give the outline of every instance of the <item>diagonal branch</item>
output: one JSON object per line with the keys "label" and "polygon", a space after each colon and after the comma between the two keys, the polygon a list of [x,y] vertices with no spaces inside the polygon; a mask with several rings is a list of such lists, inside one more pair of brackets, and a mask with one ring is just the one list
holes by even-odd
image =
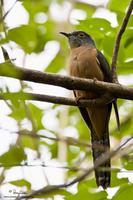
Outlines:
{"label": "diagonal branch", "polygon": [[0,22],[4,20],[5,20],[5,19],[7,16],[11,11],[14,7],[15,5],[18,1],[19,0],[16,0],[11,7],[4,15],[2,19],[1,18]]}
{"label": "diagonal branch", "polygon": [[118,83],[116,71],[116,68],[118,53],[120,45],[120,43],[122,36],[125,31],[127,25],[131,14],[133,9],[133,0],[131,0],[131,1],[127,10],[127,12],[124,18],[121,26],[118,32],[115,43],[114,49],[113,51],[112,62],[111,66],[112,70],[112,75],[113,81],[114,83]]}
{"label": "diagonal branch", "polygon": [[38,196],[43,194],[46,195],[49,193],[59,190],[63,188],[66,188],[73,185],[78,182],[80,182],[86,178],[87,176],[91,174],[94,169],[95,168],[95,169],[99,167],[99,166],[105,162],[110,158],[115,156],[121,149],[122,148],[129,142],[133,139],[133,137],[131,137],[127,139],[122,145],[118,146],[115,150],[106,152],[106,154],[105,152],[103,157],[103,155],[99,157],[99,158],[95,163],[95,167],[92,167],[88,170],[86,171],[80,176],[69,182],[64,184],[56,185],[47,186],[39,190],[35,191],[32,192],[32,193],[25,195],[22,196],[17,198],[17,200],[25,199],[25,198],[27,199],[32,198],[38,195]]}

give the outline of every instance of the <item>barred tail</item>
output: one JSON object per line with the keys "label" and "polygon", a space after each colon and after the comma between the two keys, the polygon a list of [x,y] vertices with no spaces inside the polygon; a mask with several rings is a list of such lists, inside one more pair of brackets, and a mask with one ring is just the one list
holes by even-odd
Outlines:
{"label": "barred tail", "polygon": [[[106,137],[102,139],[99,140],[94,134],[91,134],[92,138],[92,150],[94,166],[95,166],[95,162],[99,159],[100,159],[100,157],[104,156],[105,152],[109,150],[110,146],[109,138],[109,134],[105,134]],[[110,186],[110,179],[111,175],[110,166],[110,159],[108,159],[108,160],[98,167],[98,169],[95,169],[95,172],[96,182],[98,186],[102,186],[105,189]]]}

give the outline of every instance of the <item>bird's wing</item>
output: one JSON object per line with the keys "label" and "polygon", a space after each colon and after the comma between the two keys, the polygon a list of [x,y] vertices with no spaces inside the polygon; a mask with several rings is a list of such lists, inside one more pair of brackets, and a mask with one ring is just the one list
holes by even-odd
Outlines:
{"label": "bird's wing", "polygon": [[[108,63],[106,59],[102,53],[97,49],[97,55],[98,63],[101,65],[99,65],[104,75],[105,79],[104,81],[108,82],[112,82],[112,76],[110,68]],[[116,119],[118,129],[120,129],[120,123],[118,110],[117,105],[117,99],[116,99],[112,102],[114,107]]]}
{"label": "bird's wing", "polygon": [[[111,71],[108,63],[106,59],[102,53],[97,49],[97,62],[101,70],[104,75],[104,81],[108,82],[112,82],[112,80]],[[84,120],[89,128],[90,128],[91,132],[94,132],[90,118],[88,112],[86,108],[83,108],[79,107],[79,109]],[[112,108],[112,103],[111,102],[108,106],[108,115],[110,118],[111,106]],[[76,97],[76,93],[74,92],[75,97]],[[107,121],[109,120],[108,118]]]}
{"label": "bird's wing", "polygon": [[98,63],[103,73],[105,78],[104,81],[108,82],[112,82],[112,77],[111,72],[108,61],[106,59],[102,53],[97,49],[97,55]]}

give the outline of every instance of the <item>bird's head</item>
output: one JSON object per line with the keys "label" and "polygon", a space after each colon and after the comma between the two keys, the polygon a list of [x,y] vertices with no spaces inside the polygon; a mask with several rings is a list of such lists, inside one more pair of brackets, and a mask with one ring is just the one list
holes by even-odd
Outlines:
{"label": "bird's head", "polygon": [[68,38],[69,42],[71,48],[75,48],[85,45],[90,45],[94,47],[95,47],[95,44],[93,40],[90,35],[82,31],[75,31],[70,33],[60,32],[60,33]]}

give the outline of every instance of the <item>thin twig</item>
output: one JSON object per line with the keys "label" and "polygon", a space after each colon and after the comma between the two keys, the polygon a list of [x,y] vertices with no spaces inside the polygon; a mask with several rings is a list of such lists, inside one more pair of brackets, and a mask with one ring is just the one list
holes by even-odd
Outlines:
{"label": "thin twig", "polygon": [[[88,168],[73,166],[57,166],[44,164],[43,162],[39,164],[30,164],[25,162],[24,164],[19,163],[7,164],[0,164],[0,168],[3,168],[4,167],[6,171],[6,168],[15,167],[38,167],[47,168],[51,168],[63,170],[69,170],[74,172],[78,172],[80,171],[84,172],[88,172]],[[122,172],[126,172],[133,173],[133,170],[126,171],[126,170],[124,171],[119,168],[115,168],[111,167],[111,169],[106,169],[108,168],[104,169],[102,166],[102,169],[110,171],[118,171],[124,173]]]}
{"label": "thin twig", "polygon": [[[40,134],[35,134],[31,132],[26,130],[21,130],[23,131],[16,132],[12,132],[12,134],[21,134],[19,135],[23,136],[21,135],[34,138],[39,138],[39,139],[41,138],[50,140],[55,141],[59,142],[58,141],[64,142],[70,145],[80,146],[90,148],[92,148],[92,145],[85,141],[83,141],[70,137],[66,137],[66,136],[62,138],[63,137],[57,137],[59,136],[53,137],[52,137]],[[93,148],[96,148],[100,150],[103,150],[103,147],[105,151],[105,147],[102,146],[104,145],[98,144],[93,144]]]}
{"label": "thin twig", "polygon": [[131,137],[127,139],[122,145],[118,146],[115,150],[111,151],[108,151],[104,153],[105,154],[101,156],[96,160],[95,165],[95,166],[89,169],[88,172],[85,173],[79,177],[75,178],[74,180],[67,184],[67,186],[70,186],[85,179],[93,170],[98,168],[98,167],[104,163],[110,158],[114,157],[120,150],[121,149],[130,141],[133,139],[133,137]]}
{"label": "thin twig", "polygon": [[[34,134],[31,132],[26,131],[24,130],[25,131],[13,132],[10,134],[19,134],[17,135],[21,134],[19,135],[23,136],[21,135],[29,137],[36,138],[40,139],[41,138],[50,140],[58,142],[59,141],[64,142],[70,145],[81,146],[85,147],[90,148],[92,147],[92,145],[85,141],[82,141],[71,137],[67,137],[61,138],[57,136],[56,137],[52,137],[40,134]],[[95,147],[98,148],[102,148],[100,144],[98,146],[98,144],[94,146],[95,149]]]}
{"label": "thin twig", "polygon": [[0,164],[0,168],[1,168],[5,167],[3,168],[18,167],[37,167],[50,168],[54,168],[59,169],[63,170],[62,169],[66,170],[77,171],[88,171],[88,169],[82,167],[72,166],[73,167],[69,166],[56,166],[48,165],[42,162],[43,163],[37,164],[32,164],[25,162],[24,164],[18,163],[8,164],[10,163],[5,164],[5,162],[3,166],[3,164]]}
{"label": "thin twig", "polygon": [[4,20],[14,7],[15,5],[18,1],[19,0],[16,0],[10,8],[4,15],[2,19],[1,18],[0,22]]}
{"label": "thin twig", "polygon": [[121,26],[118,32],[115,43],[114,50],[113,49],[112,64],[111,66],[112,70],[112,75],[113,81],[114,83],[118,83],[116,71],[116,68],[118,53],[120,45],[120,43],[122,36],[125,31],[127,25],[131,14],[133,9],[133,0],[131,0],[131,1],[127,10],[127,12],[124,18]]}
{"label": "thin twig", "polygon": [[92,167],[80,176],[69,182],[64,184],[56,185],[47,186],[39,190],[35,191],[32,192],[32,193],[25,195],[24,195],[20,197],[16,199],[19,200],[26,198],[27,199],[32,198],[38,195],[38,196],[42,194],[46,195],[47,194],[61,189],[66,188],[73,185],[78,182],[80,182],[86,178],[93,170],[98,168],[101,164],[105,163],[108,159],[115,156],[120,150],[122,148],[130,141],[133,139],[133,137],[131,137],[127,139],[122,145],[118,146],[115,150],[106,152],[106,154],[105,152],[103,157],[103,155],[99,157],[99,159],[95,162],[95,166],[93,167]]}

